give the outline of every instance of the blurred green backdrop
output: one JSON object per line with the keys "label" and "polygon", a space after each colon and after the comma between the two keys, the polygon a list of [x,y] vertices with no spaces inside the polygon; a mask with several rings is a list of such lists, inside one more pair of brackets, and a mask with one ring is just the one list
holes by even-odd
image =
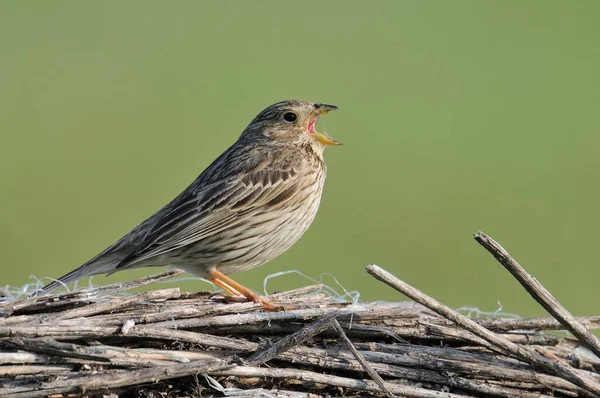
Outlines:
{"label": "blurred green backdrop", "polygon": [[[399,295],[365,274],[363,267],[373,262],[455,308],[467,304],[494,311],[501,302],[505,311],[534,316],[544,313],[471,237],[480,228],[498,240],[576,315],[597,314],[599,187],[600,1],[508,1],[286,2],[274,1],[166,2],[144,1],[5,1],[0,4],[0,205],[1,283],[19,286],[29,281],[29,275],[58,277],[96,254],[179,193],[240,134],[249,121],[265,106],[283,99],[306,99],[340,105],[341,109],[319,123],[346,145],[325,152],[330,171],[320,213],[306,236],[287,253],[264,267],[236,276],[239,281],[259,291],[266,274],[297,268],[317,280],[324,271],[334,274],[348,290],[360,290],[363,299],[399,300]],[[270,292],[309,284],[300,276],[290,275],[269,281]],[[116,274],[107,280],[128,279],[160,270],[145,270]],[[188,290],[211,289],[204,282],[186,282],[181,285]]]}

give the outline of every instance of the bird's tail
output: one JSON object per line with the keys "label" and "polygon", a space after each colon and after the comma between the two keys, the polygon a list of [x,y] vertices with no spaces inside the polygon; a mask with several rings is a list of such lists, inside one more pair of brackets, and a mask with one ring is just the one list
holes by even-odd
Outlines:
{"label": "bird's tail", "polygon": [[122,249],[123,238],[90,260],[74,270],[53,281],[42,288],[33,293],[31,296],[36,296],[50,291],[58,287],[62,286],[66,287],[70,283],[89,276],[108,273],[115,270],[127,254]]}
{"label": "bird's tail", "polygon": [[64,275],[59,278],[54,280],[42,288],[33,293],[32,296],[36,296],[53,290],[61,286],[66,287],[70,283],[78,280],[85,277],[102,273],[105,272],[101,271],[93,273],[89,273],[89,269],[86,269],[82,266]]}

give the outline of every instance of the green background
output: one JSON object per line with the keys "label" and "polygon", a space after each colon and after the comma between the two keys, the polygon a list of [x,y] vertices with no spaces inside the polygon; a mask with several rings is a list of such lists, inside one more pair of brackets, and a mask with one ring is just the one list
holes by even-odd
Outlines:
{"label": "green background", "polygon": [[[506,311],[527,315],[545,314],[495,260],[471,238],[480,228],[499,241],[575,315],[597,314],[599,266],[597,256],[599,199],[600,1],[380,1],[374,2],[326,1],[182,1],[170,2],[132,1],[3,1],[0,5],[0,215],[1,285],[22,286],[33,275],[58,277],[96,254],[179,193],[217,156],[236,139],[250,120],[263,108],[282,99],[307,99],[341,106],[319,124],[346,145],[326,150],[329,173],[319,216],[307,234],[290,251],[263,267],[237,276],[239,281],[259,291],[266,275],[295,268],[318,280],[322,271],[333,273],[348,290],[358,290],[364,300],[398,300],[401,296],[364,273],[364,266],[375,263],[454,308],[469,304],[492,312],[501,303]],[[309,281],[295,274],[270,280],[270,292],[306,285]],[[129,279],[159,271],[146,269],[116,274],[109,281]],[[212,289],[206,282],[182,282],[187,290]],[[94,277],[94,283],[107,283],[103,277]]]}

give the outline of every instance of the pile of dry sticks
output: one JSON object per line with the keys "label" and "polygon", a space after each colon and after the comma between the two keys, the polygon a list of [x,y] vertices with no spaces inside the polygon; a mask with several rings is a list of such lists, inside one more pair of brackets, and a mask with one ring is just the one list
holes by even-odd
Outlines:
{"label": "pile of dry sticks", "polygon": [[[574,318],[496,242],[481,232],[474,238],[499,260],[550,314],[553,318],[493,318],[473,320],[447,307],[376,266],[367,267],[368,273],[416,302],[339,303],[318,292],[321,286],[311,286],[270,296],[287,311],[270,313],[253,303],[232,303],[206,293],[182,293],[176,288],[124,295],[127,290],[178,275],[180,271],[172,271],[131,282],[48,296],[0,302],[0,396],[17,398],[48,396],[100,396],[179,397],[192,396],[271,397],[356,396],[458,397],[488,396],[507,397],[600,397],[600,341],[588,329],[600,327],[600,317]],[[542,332],[549,330],[568,330],[574,337],[568,338]]]}

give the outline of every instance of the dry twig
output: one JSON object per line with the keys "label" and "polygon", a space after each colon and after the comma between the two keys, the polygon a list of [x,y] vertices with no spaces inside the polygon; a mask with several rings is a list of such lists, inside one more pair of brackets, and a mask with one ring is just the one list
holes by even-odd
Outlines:
{"label": "dry twig", "polygon": [[600,383],[572,368],[550,360],[534,351],[527,349],[497,335],[456,311],[442,304],[402,281],[388,272],[377,266],[371,265],[367,267],[367,272],[405,295],[459,325],[484,340],[501,353],[513,356],[542,370],[556,375],[569,381],[585,390],[591,396],[600,396]]}
{"label": "dry twig", "polygon": [[562,325],[581,341],[582,343],[600,358],[600,340],[587,329],[585,325],[581,323],[566,310],[550,293],[547,289],[533,277],[523,269],[523,267],[498,243],[490,237],[482,232],[480,232],[474,235],[475,240],[479,243],[487,250],[508,270],[536,301],[558,321]]}
{"label": "dry twig", "polygon": [[[378,267],[370,266],[367,271],[421,303],[341,303],[322,294],[322,286],[316,285],[272,295],[278,304],[294,310],[267,314],[255,303],[225,303],[205,293],[184,293],[172,288],[126,295],[125,290],[177,275],[177,270],[125,283],[48,296],[20,299],[0,305],[0,396],[33,397],[56,394],[98,396],[105,394],[172,397],[226,393],[230,396],[241,396],[249,392],[277,397],[350,396],[464,397],[485,396],[512,398],[599,396],[600,359],[579,350],[572,340],[541,333],[545,330],[559,330],[564,321],[548,318],[521,319],[507,318],[469,319],[437,302]],[[600,328],[600,317],[577,318],[578,323],[589,328]],[[374,381],[360,379],[367,373]]]}

